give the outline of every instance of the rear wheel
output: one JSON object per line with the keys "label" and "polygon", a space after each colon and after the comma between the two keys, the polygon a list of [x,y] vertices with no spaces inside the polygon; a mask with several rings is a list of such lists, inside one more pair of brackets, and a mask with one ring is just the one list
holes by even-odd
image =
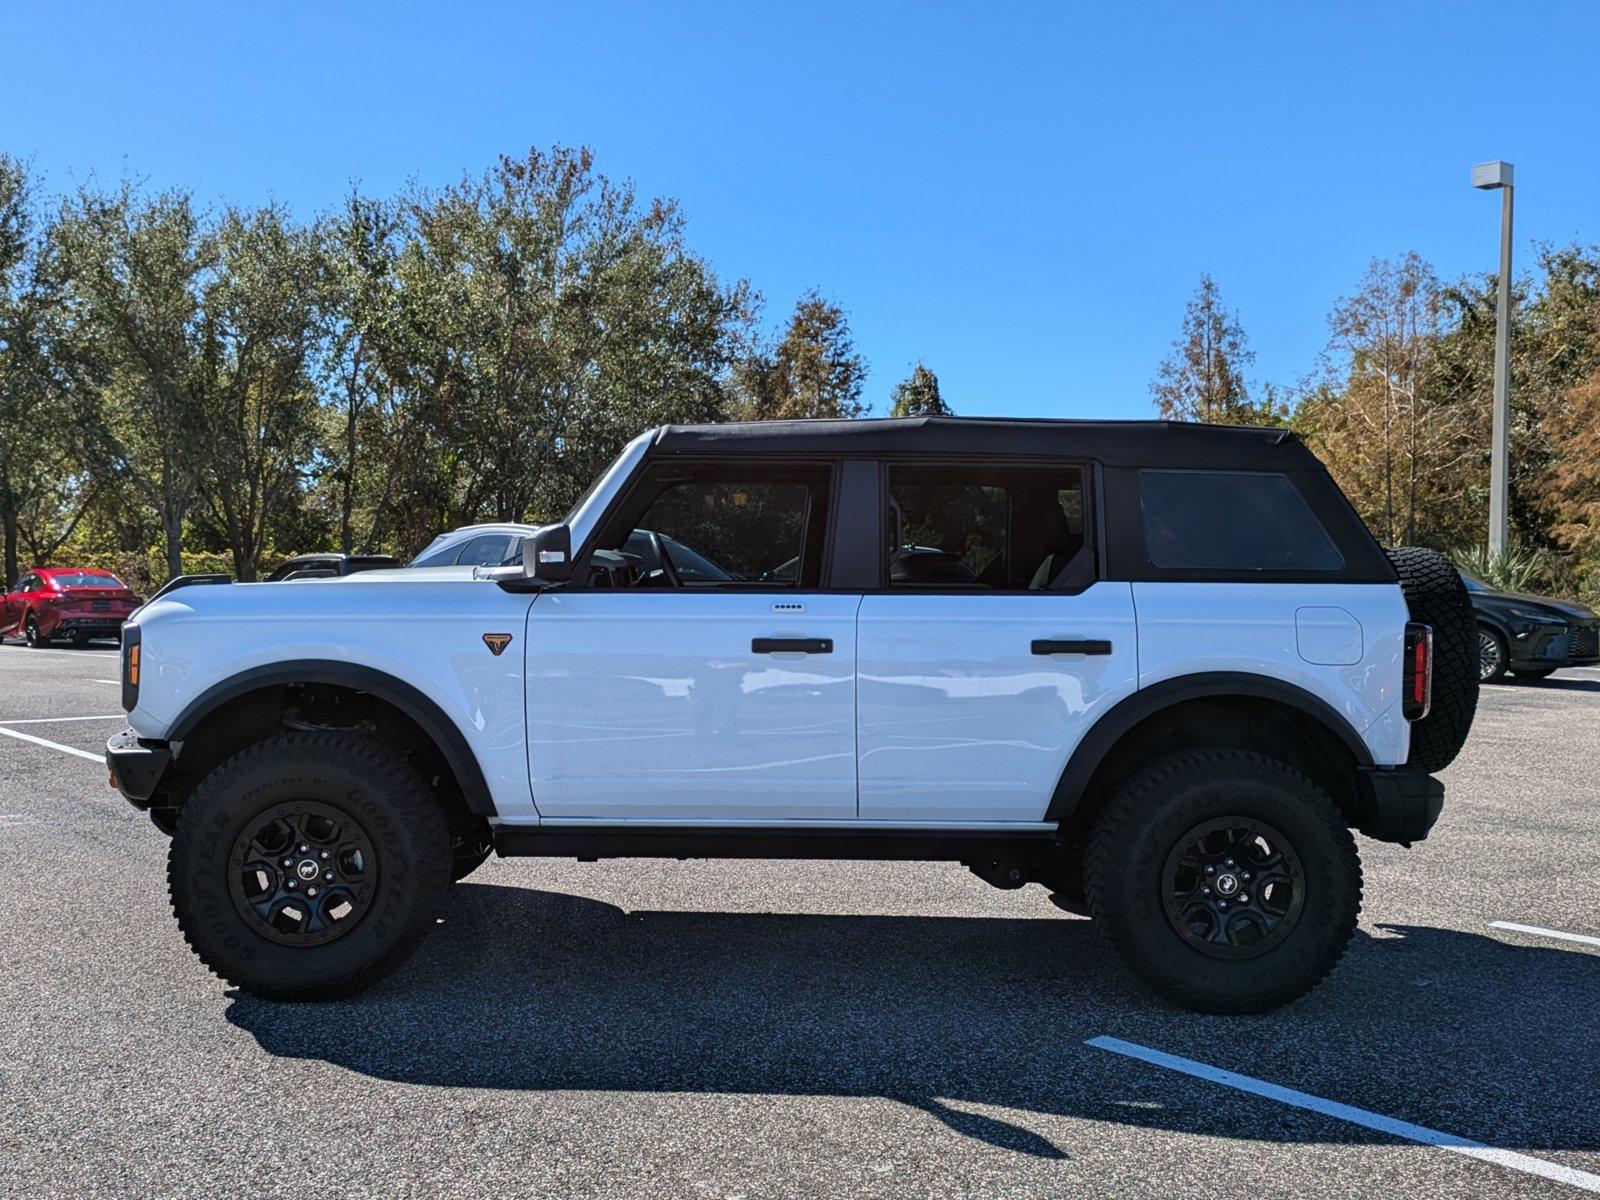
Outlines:
{"label": "rear wheel", "polygon": [[1509,655],[1505,641],[1497,632],[1485,626],[1478,626],[1478,676],[1480,684],[1495,682],[1506,674]]}
{"label": "rear wheel", "polygon": [[395,970],[410,956],[439,913],[450,881],[450,844],[446,819],[424,780],[391,750],[368,740],[332,734],[303,732],[272,737],[229,758],[201,783],[178,817],[169,854],[169,885],[173,908],[185,938],[208,968],[225,980],[267,1000],[331,999],[356,993]]}
{"label": "rear wheel", "polygon": [[82,648],[88,645],[90,638],[88,634],[84,633],[77,633],[72,636],[71,641],[73,647]]}
{"label": "rear wheel", "polygon": [[41,632],[37,619],[34,615],[30,614],[26,619],[24,627],[24,634],[27,645],[32,648],[48,648],[51,644],[51,638]]}
{"label": "rear wheel", "polygon": [[1119,787],[1092,832],[1085,866],[1087,901],[1105,944],[1153,991],[1181,1007],[1212,1013],[1260,1013],[1290,1002],[1320,983],[1342,956],[1357,924],[1363,878],[1353,838],[1332,800],[1308,778],[1284,764],[1258,754],[1234,750],[1192,750],[1163,758]]}

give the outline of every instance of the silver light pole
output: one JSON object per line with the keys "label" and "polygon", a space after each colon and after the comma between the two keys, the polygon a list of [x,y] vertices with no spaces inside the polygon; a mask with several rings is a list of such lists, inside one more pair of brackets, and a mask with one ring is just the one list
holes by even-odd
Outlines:
{"label": "silver light pole", "polygon": [[1514,169],[1512,164],[1498,160],[1474,165],[1471,177],[1474,188],[1502,191],[1501,243],[1498,282],[1491,453],[1491,486],[1488,546],[1491,555],[1504,554],[1508,538],[1509,476],[1510,329]]}

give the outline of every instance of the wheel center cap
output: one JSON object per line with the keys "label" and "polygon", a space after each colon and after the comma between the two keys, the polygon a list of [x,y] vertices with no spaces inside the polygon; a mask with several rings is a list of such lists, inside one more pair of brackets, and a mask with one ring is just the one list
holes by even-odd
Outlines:
{"label": "wheel center cap", "polygon": [[1218,893],[1226,897],[1234,895],[1239,889],[1240,881],[1234,874],[1226,872],[1217,876],[1215,886]]}
{"label": "wheel center cap", "polygon": [[296,867],[296,873],[300,880],[308,882],[317,878],[321,869],[317,861],[313,859],[307,858],[299,861]]}

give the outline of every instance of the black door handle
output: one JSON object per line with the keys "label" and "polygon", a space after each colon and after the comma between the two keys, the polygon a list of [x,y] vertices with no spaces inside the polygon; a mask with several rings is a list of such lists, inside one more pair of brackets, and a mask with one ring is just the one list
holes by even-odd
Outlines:
{"label": "black door handle", "polygon": [[1066,640],[1036,639],[1031,642],[1031,652],[1035,655],[1047,655],[1064,653],[1090,655],[1109,655],[1112,651],[1111,642],[1106,640]]}
{"label": "black door handle", "polygon": [[811,654],[830,654],[833,650],[833,640],[824,638],[752,638],[751,651],[758,654],[788,652],[795,652]]}

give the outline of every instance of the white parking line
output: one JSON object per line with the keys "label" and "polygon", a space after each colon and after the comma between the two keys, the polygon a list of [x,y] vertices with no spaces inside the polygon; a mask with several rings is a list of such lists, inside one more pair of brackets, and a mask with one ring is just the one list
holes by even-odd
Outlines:
{"label": "white parking line", "polygon": [[28,649],[29,658],[35,655],[50,655],[82,660],[97,658],[120,658],[120,651],[57,650],[53,649]]}
{"label": "white parking line", "polygon": [[1284,1087],[1112,1037],[1089,1038],[1088,1045],[1239,1090],[1356,1124],[1388,1135],[1443,1149],[1551,1180],[1594,1193],[1600,1193],[1600,1176],[1520,1153],[1502,1149]]}
{"label": "white parking line", "polygon": [[126,714],[121,713],[105,716],[83,716],[13,719],[0,719],[0,726],[9,726],[35,724],[45,724],[115,720],[121,720],[126,719]]}
{"label": "white parking line", "polygon": [[68,746],[4,727],[0,727],[0,734],[9,737],[55,750],[84,759],[103,764],[104,760],[103,754],[98,754]]}
{"label": "white parking line", "polygon": [[120,686],[121,682],[120,680],[95,678],[89,681]]}
{"label": "white parking line", "polygon": [[1600,947],[1600,937],[1578,934],[1509,922],[1496,921],[1491,923],[1491,927],[1530,935],[1575,942]]}

